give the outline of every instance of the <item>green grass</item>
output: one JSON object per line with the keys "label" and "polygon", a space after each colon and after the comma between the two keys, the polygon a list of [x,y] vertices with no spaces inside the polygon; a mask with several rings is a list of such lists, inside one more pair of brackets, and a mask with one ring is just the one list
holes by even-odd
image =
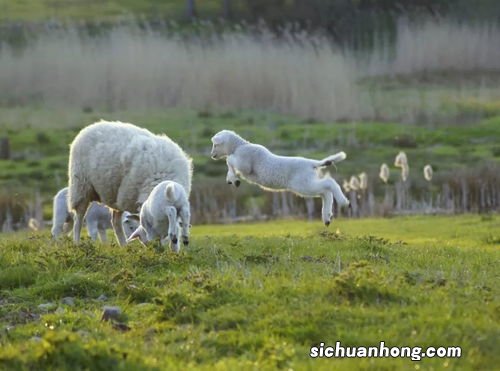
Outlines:
{"label": "green grass", "polygon": [[17,187],[40,188],[48,196],[64,185],[67,175],[68,146],[81,128],[102,118],[131,122],[149,129],[156,133],[165,133],[180,144],[194,159],[196,177],[216,176],[223,177],[225,173],[225,163],[212,161],[208,155],[211,146],[210,137],[220,129],[233,129],[250,140],[267,146],[277,153],[285,155],[301,155],[318,159],[340,150],[347,151],[348,159],[339,166],[337,176],[342,179],[364,171],[373,176],[377,174],[381,163],[385,162],[392,166],[396,154],[401,150],[405,150],[410,160],[410,167],[419,173],[425,164],[431,163],[435,170],[444,172],[467,166],[474,166],[487,161],[499,162],[500,116],[495,116],[479,122],[459,125],[443,124],[432,126],[377,122],[336,123],[313,120],[304,120],[277,114],[247,111],[237,112],[196,112],[191,110],[177,109],[144,112],[138,111],[85,113],[72,110],[67,112],[57,110],[26,108],[0,108],[0,137],[5,136],[10,138],[14,160],[0,160],[0,185]]}
{"label": "green grass", "polygon": [[[336,220],[328,230],[318,222],[285,221],[224,226],[193,226],[191,246],[178,255],[134,243],[124,248],[85,242],[76,247],[69,241],[50,242],[48,232],[3,235],[0,241],[0,368],[7,369],[275,369],[410,369],[493,369],[498,362],[498,338],[500,334],[498,268],[500,261],[499,216],[415,217],[391,219]],[[382,341],[391,346],[462,346],[461,359],[424,359],[420,362],[403,359],[333,359],[313,360],[308,357],[310,346],[322,342],[333,344],[338,340],[347,346],[375,345]],[[123,312],[118,324],[99,320],[104,305],[118,305]],[[61,299],[67,296],[74,298],[75,306],[62,304]],[[45,303],[54,303],[48,310],[37,307]],[[109,298],[104,302],[96,300],[102,293]]]}
{"label": "green grass", "polygon": [[[186,10],[186,1],[174,0],[107,0],[105,1],[95,0],[24,0],[20,1],[0,0],[0,8],[2,11],[0,14],[0,21],[40,21],[52,19],[65,20],[83,20],[98,21],[130,16],[149,16],[180,17],[184,15]],[[197,2],[197,9],[200,14],[207,14],[222,13],[220,1],[216,0],[204,0]]]}

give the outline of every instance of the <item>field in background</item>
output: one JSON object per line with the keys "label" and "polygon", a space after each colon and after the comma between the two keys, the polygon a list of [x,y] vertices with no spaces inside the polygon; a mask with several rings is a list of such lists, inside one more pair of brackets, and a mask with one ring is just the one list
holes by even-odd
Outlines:
{"label": "field in background", "polygon": [[3,41],[0,51],[0,105],[5,107],[38,106],[89,111],[111,111],[180,107],[209,111],[247,109],[262,110],[296,116],[305,119],[338,120],[393,120],[432,125],[443,121],[452,122],[487,116],[499,112],[500,28],[495,24],[462,24],[446,20],[414,23],[400,20],[395,40],[386,40],[383,35],[374,34],[373,48],[361,50],[338,46],[328,37],[283,29],[279,37],[265,27],[242,28],[238,27],[219,33],[215,25],[207,24],[198,31],[188,36],[179,29],[168,25],[154,26],[130,23],[97,29],[65,25],[48,26],[13,43]]}
{"label": "field in background", "polygon": [[[0,241],[0,326],[0,366],[11,369],[82,367],[92,369],[222,369],[311,369],[382,368],[487,369],[498,362],[497,346],[499,333],[497,267],[500,262],[498,217],[462,216],[458,217],[418,217],[391,219],[337,220],[327,229],[315,223],[299,222],[280,222],[239,226],[194,226],[191,246],[179,255],[158,251],[151,245],[145,248],[135,242],[124,249],[85,242],[79,247],[65,240],[54,245],[47,233],[6,235]],[[390,346],[462,346],[461,359],[424,359],[420,362],[403,359],[309,359],[309,347],[319,343],[334,344],[338,339],[344,346],[371,346],[383,341]],[[100,320],[104,305],[118,305],[122,311],[122,316],[109,322]]]}

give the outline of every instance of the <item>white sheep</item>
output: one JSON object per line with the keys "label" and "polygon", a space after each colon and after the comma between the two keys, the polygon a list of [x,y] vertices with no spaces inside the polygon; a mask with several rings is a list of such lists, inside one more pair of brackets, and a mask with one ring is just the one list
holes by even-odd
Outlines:
{"label": "white sheep", "polygon": [[71,144],[69,164],[69,207],[74,213],[73,237],[75,242],[79,242],[83,217],[91,200],[101,202],[112,209],[112,225],[119,244],[123,246],[126,242],[121,220],[124,211],[137,211],[155,186],[165,180],[172,180],[182,185],[188,196],[191,190],[192,161],[177,144],[165,135],[154,135],[149,131],[128,123],[99,121],[82,129]]}
{"label": "white sheep", "polygon": [[165,245],[169,238],[171,242],[171,247],[174,252],[178,252],[180,249],[178,237],[179,237],[179,225],[182,229],[182,236],[183,244],[187,245],[189,241],[190,211],[189,203],[186,192],[180,184],[170,181],[164,181],[156,186],[142,205],[140,213],[140,225],[127,240],[127,242],[137,238],[144,244],[152,240],[159,238],[162,245]]}
{"label": "white sheep", "polygon": [[[95,202],[92,202],[84,218],[87,226],[88,233],[92,240],[97,240],[98,234],[102,242],[106,242],[106,230],[111,228],[111,212],[108,208]],[[67,196],[68,194],[68,187],[65,187],[56,194],[53,200],[53,215],[52,228],[51,232],[53,237],[56,238],[62,234],[68,232],[73,224],[73,217],[71,212],[68,208]],[[124,224],[125,233],[128,236],[138,227],[138,222],[133,223],[132,219],[131,222],[127,221],[127,225]]]}
{"label": "white sheep", "polygon": [[210,155],[215,160],[225,158],[228,165],[227,182],[236,186],[240,184],[239,176],[250,182],[258,185],[265,190],[274,191],[290,191],[304,197],[321,197],[323,202],[322,215],[323,221],[327,227],[333,215],[332,210],[334,198],[341,207],[349,204],[339,185],[328,173],[325,168],[345,159],[346,155],[343,151],[320,160],[316,160],[299,157],[289,157],[275,155],[262,145],[250,143],[232,131],[222,130],[212,137],[213,148]]}

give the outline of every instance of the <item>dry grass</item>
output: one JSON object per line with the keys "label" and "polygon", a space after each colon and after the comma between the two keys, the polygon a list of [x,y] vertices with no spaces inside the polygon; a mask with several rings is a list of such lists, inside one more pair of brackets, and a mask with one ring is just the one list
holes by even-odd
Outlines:
{"label": "dry grass", "polygon": [[[488,102],[500,98],[500,90],[491,83],[491,72],[500,71],[500,27],[493,25],[461,25],[448,21],[429,21],[415,26],[402,21],[394,45],[380,42],[372,52],[355,53],[347,49],[339,50],[326,37],[303,34],[285,34],[279,38],[264,29],[256,33],[244,31],[228,32],[218,36],[186,39],[176,35],[170,36],[132,26],[119,26],[99,37],[90,37],[75,27],[42,32],[20,50],[3,45],[0,51],[0,104],[10,106],[37,103],[53,107],[118,110],[181,106],[200,110],[235,109],[259,109],[327,120],[374,118],[417,121],[424,116],[432,117],[439,113],[445,101],[472,99]],[[413,75],[424,73],[439,73],[443,71],[454,72],[453,78],[456,84],[448,86],[449,79],[438,88],[429,84],[414,84]],[[387,84],[365,79],[380,76],[406,76],[407,81]],[[488,78],[461,79],[462,72],[489,73]]]}

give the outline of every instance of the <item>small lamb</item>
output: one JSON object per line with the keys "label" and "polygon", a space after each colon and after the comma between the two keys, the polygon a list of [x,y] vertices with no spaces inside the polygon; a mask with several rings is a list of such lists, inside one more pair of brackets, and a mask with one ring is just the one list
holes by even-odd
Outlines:
{"label": "small lamb", "polygon": [[[92,240],[97,240],[98,234],[102,242],[107,242],[106,230],[111,228],[111,211],[106,207],[93,201],[85,214],[85,221],[88,233]],[[53,219],[51,232],[54,239],[64,233],[68,233],[71,229],[73,224],[73,216],[71,212],[68,208],[67,195],[68,197],[68,187],[64,187],[54,196],[53,203]],[[134,222],[132,219],[126,223],[124,219],[122,222],[126,235],[130,235],[138,226],[138,222]],[[129,212],[127,215],[131,215]]]}
{"label": "small lamb", "polygon": [[142,205],[140,212],[140,225],[127,240],[127,242],[137,238],[144,244],[151,240],[159,238],[162,246],[164,246],[169,238],[171,242],[171,247],[174,252],[179,252],[180,248],[178,239],[179,225],[182,227],[182,237],[184,245],[188,245],[189,241],[190,213],[190,205],[184,187],[178,183],[171,181],[163,181],[154,187],[147,199]]}
{"label": "small lamb", "polygon": [[291,191],[303,197],[321,197],[323,202],[322,217],[324,224],[328,226],[333,215],[332,210],[334,197],[339,206],[350,205],[337,182],[329,175],[325,168],[345,159],[347,154],[342,152],[329,156],[322,160],[317,160],[300,157],[289,157],[275,155],[262,145],[250,143],[232,131],[223,130],[212,136],[213,147],[210,155],[214,160],[225,158],[228,166],[227,183],[238,187],[240,184],[239,175],[250,182],[258,185],[265,190],[274,191]]}

